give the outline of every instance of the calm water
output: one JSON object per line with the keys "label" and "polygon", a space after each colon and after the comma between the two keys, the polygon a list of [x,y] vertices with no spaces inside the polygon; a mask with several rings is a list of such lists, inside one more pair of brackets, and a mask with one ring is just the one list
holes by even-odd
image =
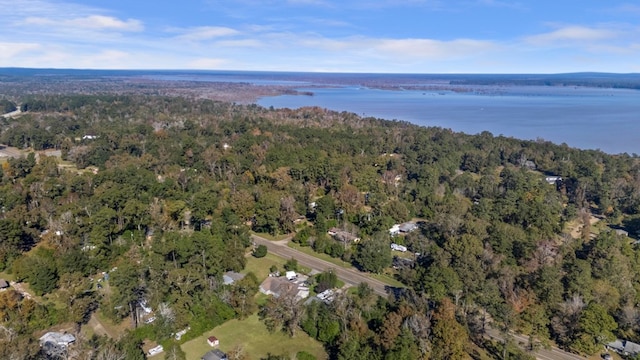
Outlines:
{"label": "calm water", "polygon": [[338,111],[348,111],[361,115],[393,120],[405,120],[422,126],[439,126],[471,134],[475,134],[486,130],[496,135],[502,135],[525,139],[543,139],[585,149],[599,149],[609,153],[640,153],[640,91],[634,90],[565,87],[490,87],[484,88],[474,87],[475,92],[463,93],[447,91],[394,91],[374,89],[355,87],[298,89],[304,91],[312,91],[315,96],[302,96],[288,95],[262,98],[257,103],[262,106],[280,108],[297,108],[305,106],[318,106]]}

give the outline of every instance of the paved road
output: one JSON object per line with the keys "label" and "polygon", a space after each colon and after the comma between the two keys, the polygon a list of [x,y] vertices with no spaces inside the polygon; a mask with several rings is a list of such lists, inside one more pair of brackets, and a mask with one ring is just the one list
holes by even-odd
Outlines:
{"label": "paved road", "polygon": [[[252,239],[256,244],[267,246],[269,252],[284,258],[295,258],[299,264],[312,269],[320,271],[324,271],[332,269],[340,279],[351,285],[356,286],[363,282],[367,283],[373,289],[376,294],[383,296],[387,296],[387,291],[388,285],[379,280],[371,277],[367,274],[354,269],[343,268],[331,263],[288,247],[287,240],[281,241],[271,241],[253,234]],[[550,349],[538,349],[535,355],[538,360],[584,360],[586,358],[555,348]],[[528,344],[529,339],[525,336],[512,334],[513,339],[518,343]],[[487,334],[491,337],[499,340],[503,340],[498,330],[488,329]]]}
{"label": "paved road", "polygon": [[329,262],[304,253],[286,246],[286,241],[270,241],[255,235],[251,235],[254,242],[259,245],[265,245],[271,253],[287,259],[292,258],[296,259],[300,265],[319,271],[325,271],[332,269],[341,280],[351,285],[356,286],[364,282],[370,285],[376,294],[385,297],[388,295],[386,288],[390,286],[381,281],[371,277],[367,274],[354,269],[343,268]]}
{"label": "paved road", "polygon": [[[536,359],[543,360],[584,360],[587,358],[574,354],[570,353],[554,347],[550,349],[546,349],[542,348],[538,349],[535,353]],[[529,342],[529,338],[525,336],[517,334],[512,333],[511,336],[514,341],[519,344],[526,344],[520,348],[526,346]],[[503,339],[502,334],[497,330],[489,328],[486,333],[490,337],[502,341]]]}

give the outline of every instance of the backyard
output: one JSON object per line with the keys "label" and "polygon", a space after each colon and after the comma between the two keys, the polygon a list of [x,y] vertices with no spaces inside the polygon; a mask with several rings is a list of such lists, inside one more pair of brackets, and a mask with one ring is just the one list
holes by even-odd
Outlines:
{"label": "backyard", "polygon": [[198,360],[208,351],[212,349],[207,343],[207,337],[216,336],[220,342],[220,349],[226,353],[238,345],[242,346],[249,359],[257,360],[270,354],[294,356],[298,351],[305,351],[315,356],[318,360],[327,359],[327,355],[321,343],[311,338],[300,329],[293,338],[282,332],[270,333],[265,326],[255,314],[243,320],[234,319],[205,333],[199,337],[183,344],[181,348],[186,354],[186,360]]}

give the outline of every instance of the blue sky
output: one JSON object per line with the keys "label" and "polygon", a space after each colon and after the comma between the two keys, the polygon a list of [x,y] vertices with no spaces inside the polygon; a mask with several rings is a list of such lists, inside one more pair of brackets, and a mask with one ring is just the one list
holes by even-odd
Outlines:
{"label": "blue sky", "polygon": [[81,1],[41,0],[0,0],[5,13],[0,24],[0,67],[123,69],[185,69],[408,73],[550,73],[596,71],[624,73],[640,71],[640,2],[608,0],[533,0],[521,1],[499,0],[225,0],[138,1],[134,0],[87,0]]}

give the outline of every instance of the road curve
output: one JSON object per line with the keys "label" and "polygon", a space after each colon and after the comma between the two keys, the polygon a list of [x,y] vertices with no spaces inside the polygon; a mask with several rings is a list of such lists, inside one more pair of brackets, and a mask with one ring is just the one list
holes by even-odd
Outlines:
{"label": "road curve", "polygon": [[329,262],[288,247],[285,242],[270,241],[256,235],[252,235],[252,240],[258,245],[265,245],[270,253],[274,254],[287,259],[291,258],[295,258],[300,265],[319,271],[326,271],[330,269],[343,281],[351,285],[356,286],[363,282],[368,284],[376,294],[385,297],[388,293],[386,289],[390,286],[381,281],[371,277],[367,274],[354,269],[343,268]]}

